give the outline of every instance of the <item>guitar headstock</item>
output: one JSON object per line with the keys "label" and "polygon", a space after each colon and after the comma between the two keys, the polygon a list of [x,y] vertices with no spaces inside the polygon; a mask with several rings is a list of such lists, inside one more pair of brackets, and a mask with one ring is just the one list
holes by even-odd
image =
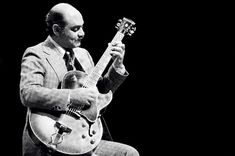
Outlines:
{"label": "guitar headstock", "polygon": [[129,19],[124,17],[123,19],[119,19],[118,23],[117,23],[116,27],[118,30],[120,32],[124,34],[126,34],[130,36],[135,32],[136,28],[134,25],[135,25],[135,22]]}

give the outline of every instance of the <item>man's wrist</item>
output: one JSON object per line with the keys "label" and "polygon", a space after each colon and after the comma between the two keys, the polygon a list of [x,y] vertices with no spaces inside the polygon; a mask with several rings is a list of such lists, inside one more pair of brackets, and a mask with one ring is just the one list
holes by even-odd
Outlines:
{"label": "man's wrist", "polygon": [[113,63],[113,66],[116,72],[121,73],[119,74],[124,74],[126,70],[124,64],[120,64],[119,66],[115,66]]}

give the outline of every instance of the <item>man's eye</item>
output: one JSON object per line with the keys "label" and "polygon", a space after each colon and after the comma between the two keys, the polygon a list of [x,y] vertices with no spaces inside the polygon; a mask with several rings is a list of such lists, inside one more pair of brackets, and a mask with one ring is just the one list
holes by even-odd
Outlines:
{"label": "man's eye", "polygon": [[76,27],[71,30],[75,32],[80,31],[78,30],[82,27]]}
{"label": "man's eye", "polygon": [[79,30],[77,28],[73,28],[72,31],[75,32]]}

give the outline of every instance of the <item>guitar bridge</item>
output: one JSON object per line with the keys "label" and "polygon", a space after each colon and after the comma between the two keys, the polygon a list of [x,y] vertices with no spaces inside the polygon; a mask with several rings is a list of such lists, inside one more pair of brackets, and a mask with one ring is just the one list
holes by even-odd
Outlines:
{"label": "guitar bridge", "polygon": [[55,124],[55,126],[58,130],[58,134],[62,134],[61,135],[64,133],[70,133],[72,131],[69,127],[65,126],[57,121]]}

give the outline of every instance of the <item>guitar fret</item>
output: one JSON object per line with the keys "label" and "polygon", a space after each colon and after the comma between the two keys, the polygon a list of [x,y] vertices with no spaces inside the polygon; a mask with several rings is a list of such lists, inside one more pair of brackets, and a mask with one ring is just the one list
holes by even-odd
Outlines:
{"label": "guitar fret", "polygon": [[117,41],[121,41],[123,39],[124,35],[124,34],[118,31],[111,42],[111,43]]}
{"label": "guitar fret", "polygon": [[100,77],[100,74],[99,74],[95,72],[93,72],[90,76],[90,79],[91,77],[92,81],[97,82]]}
{"label": "guitar fret", "polygon": [[84,86],[90,88],[88,87],[92,87],[96,86],[96,84],[97,82],[93,80],[91,79],[93,78],[88,78],[90,79],[87,79],[85,84],[84,85]]}

